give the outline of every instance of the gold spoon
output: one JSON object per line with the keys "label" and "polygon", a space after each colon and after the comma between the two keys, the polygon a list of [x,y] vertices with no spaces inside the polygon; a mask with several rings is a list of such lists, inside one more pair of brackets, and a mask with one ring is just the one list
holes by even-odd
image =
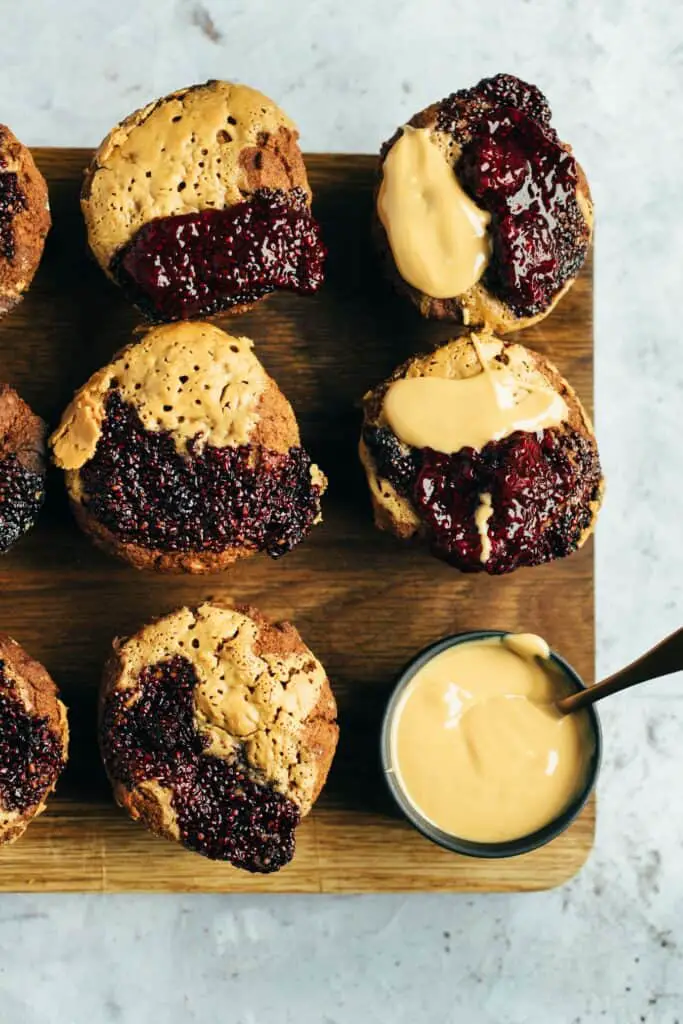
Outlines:
{"label": "gold spoon", "polygon": [[636,660],[599,683],[558,700],[556,705],[562,713],[573,712],[592,704],[596,701],[640,683],[683,670],[683,627],[674,632]]}

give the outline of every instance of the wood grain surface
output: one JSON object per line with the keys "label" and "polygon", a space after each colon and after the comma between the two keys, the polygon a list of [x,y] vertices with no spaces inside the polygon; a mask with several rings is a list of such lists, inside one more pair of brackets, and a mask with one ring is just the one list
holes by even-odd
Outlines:
{"label": "wood grain surface", "polygon": [[[408,355],[453,335],[448,325],[424,322],[380,280],[369,237],[374,159],[360,156],[311,156],[307,160],[319,218],[330,250],[327,282],[316,298],[274,295],[253,313],[222,324],[254,338],[257,353],[292,402],[299,417],[304,442],[331,479],[322,524],[301,547],[276,563],[261,555],[220,576],[189,579],[142,575],[96,551],[72,523],[58,472],[50,477],[48,500],[37,528],[0,562],[0,624],[52,672],[70,709],[71,759],[47,811],[17,844],[0,850],[0,889],[38,891],[163,891],[362,892],[396,890],[534,890],[558,885],[579,870],[592,845],[595,811],[593,801],[570,830],[541,851],[506,861],[473,860],[446,852],[420,836],[395,813],[385,793],[378,759],[378,727],[396,673],[417,650],[448,632],[483,627],[539,632],[591,682],[594,656],[592,545],[565,561],[496,579],[460,575],[416,548],[406,547],[373,529],[368,494],[356,456],[360,396]],[[114,636],[128,634],[150,618],[215,594],[257,604],[269,616],[292,619],[327,669],[339,704],[341,741],[327,789],[299,831],[294,862],[278,874],[256,877],[204,859],[146,833],[113,805],[97,752],[95,726],[96,695],[101,669]],[[87,255],[77,199],[81,172],[89,157],[88,151],[38,150],[35,158],[49,180],[54,222],[43,263],[26,301],[0,322],[0,378],[9,381],[54,426],[74,389],[126,342],[139,319]],[[588,265],[572,290],[546,322],[524,333],[523,341],[551,356],[590,406],[592,386],[592,272]]]}

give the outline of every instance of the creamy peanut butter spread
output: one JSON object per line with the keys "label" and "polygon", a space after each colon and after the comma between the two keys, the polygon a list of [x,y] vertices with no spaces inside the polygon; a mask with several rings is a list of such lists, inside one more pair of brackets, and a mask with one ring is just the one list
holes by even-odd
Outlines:
{"label": "creamy peanut butter spread", "polygon": [[573,690],[570,680],[550,658],[546,642],[537,636],[525,634],[476,640],[455,645],[430,659],[409,682],[395,713],[391,738],[392,770],[409,800],[426,819],[443,831],[461,839],[478,842],[503,842],[529,835],[554,820],[576,799],[585,781],[594,749],[594,739],[586,712],[562,715],[554,702]]}
{"label": "creamy peanut butter spread", "polygon": [[426,368],[433,371],[420,376],[410,375],[391,383],[384,397],[383,416],[393,433],[406,444],[418,448],[428,447],[447,454],[456,453],[467,446],[479,451],[490,442],[500,440],[517,431],[536,431],[561,424],[569,414],[564,399],[541,376],[520,372],[520,363],[524,370],[524,350],[518,346],[509,349],[507,362],[496,361],[489,353],[499,354],[502,347],[496,339],[482,341],[471,335],[479,366],[477,371],[457,376],[449,374],[449,363],[447,359]]}
{"label": "creamy peanut butter spread", "polygon": [[199,680],[195,693],[195,724],[208,741],[205,753],[228,759],[238,751],[277,790],[297,802],[305,815],[310,808],[317,779],[316,754],[305,741],[306,722],[318,703],[326,678],[324,668],[303,644],[300,652],[282,655],[258,650],[259,625],[252,619],[237,610],[206,603],[195,611],[184,608],[146,627],[119,647],[120,673],[116,689],[135,689],[143,667],[180,655],[192,662]]}
{"label": "creamy peanut butter spread", "polygon": [[183,322],[151,329],[140,341],[129,346],[111,364],[94,374],[76,394],[64,413],[59,427],[51,437],[55,463],[64,470],[78,470],[94,455],[105,414],[106,395],[114,385],[123,399],[134,406],[147,430],[169,431],[180,454],[186,452],[188,440],[196,439],[196,445],[235,446],[247,443],[258,420],[257,408],[268,379],[267,374],[253,352],[252,343],[248,338],[231,336],[207,323]]}
{"label": "creamy peanut butter spread", "polygon": [[83,198],[83,208],[87,215],[90,245],[101,264],[106,267],[115,253],[151,218],[173,216],[214,207],[219,209],[243,201],[248,179],[240,160],[244,150],[259,145],[259,136],[275,134],[282,129],[295,133],[296,126],[267,96],[245,85],[215,81],[202,86],[183,90],[147,105],[119,124],[102,143],[96,155],[97,169]]}
{"label": "creamy peanut butter spread", "polygon": [[424,129],[416,129],[407,125],[388,153],[383,165],[383,176],[377,200],[378,215],[385,229],[393,256],[401,276],[416,289],[434,298],[450,298],[468,291],[481,277],[487,265],[490,253],[488,230],[490,215],[476,206],[460,185],[445,146],[441,144],[438,133]]}
{"label": "creamy peanut butter spread", "polygon": [[491,553],[491,543],[488,532],[488,522],[493,514],[492,497],[490,493],[486,492],[480,495],[480,503],[475,513],[475,524],[481,539],[481,545],[482,549],[480,559],[481,563],[486,563]]}

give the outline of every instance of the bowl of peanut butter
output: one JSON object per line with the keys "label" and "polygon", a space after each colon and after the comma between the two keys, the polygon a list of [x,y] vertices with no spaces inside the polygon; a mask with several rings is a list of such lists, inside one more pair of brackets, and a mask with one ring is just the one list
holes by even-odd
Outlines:
{"label": "bowl of peanut butter", "polygon": [[429,839],[457,853],[488,858],[516,856],[538,848],[556,838],[578,816],[595,785],[601,758],[601,729],[593,706],[567,715],[556,706],[559,699],[586,687],[578,673],[539,636],[488,630],[445,637],[419,653],[402,672],[385,711],[381,735],[382,766],[392,796],[405,817]]}

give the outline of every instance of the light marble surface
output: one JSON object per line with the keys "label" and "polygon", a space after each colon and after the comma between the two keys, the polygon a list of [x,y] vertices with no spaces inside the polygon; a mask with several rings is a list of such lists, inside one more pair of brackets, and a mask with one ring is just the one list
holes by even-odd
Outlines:
{"label": "light marble surface", "polygon": [[[299,121],[306,149],[371,152],[403,118],[435,98],[498,70],[511,70],[541,85],[551,99],[560,133],[571,140],[589,175],[599,210],[597,257],[597,424],[610,488],[597,543],[599,672],[611,671],[682,622],[683,563],[680,428],[683,370],[677,319],[683,261],[681,92],[683,87],[683,8],[671,0],[362,0],[272,1],[36,0],[19,5],[0,0],[0,114],[28,144],[92,145],[122,114],[175,87],[212,77],[237,77],[273,95]],[[585,870],[561,891],[527,896],[322,898],[136,897],[0,896],[0,1024],[100,1024],[226,1020],[234,1024],[360,1024],[412,1022],[482,1024],[672,1024],[683,1017],[683,683],[675,677],[613,702],[604,712],[606,754],[596,848]]]}

